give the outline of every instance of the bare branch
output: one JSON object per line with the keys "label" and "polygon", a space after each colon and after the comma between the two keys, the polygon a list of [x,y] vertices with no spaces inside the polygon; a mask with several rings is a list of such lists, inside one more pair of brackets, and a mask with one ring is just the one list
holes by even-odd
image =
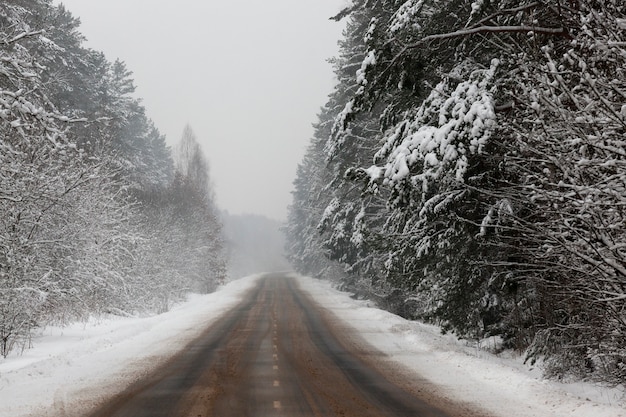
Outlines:
{"label": "bare branch", "polygon": [[504,14],[512,14],[539,6],[541,4],[538,2],[533,2],[533,3],[514,8],[506,9],[501,10],[479,21],[470,27],[471,28],[479,27],[483,25],[494,18],[500,16]]}
{"label": "bare branch", "polygon": [[439,40],[443,40],[467,36],[479,33],[524,33],[531,32],[543,34],[558,35],[570,37],[566,29],[561,27],[556,28],[522,25],[517,26],[482,26],[460,30],[452,32],[426,36],[417,42],[407,46],[407,49],[417,48],[428,42]]}

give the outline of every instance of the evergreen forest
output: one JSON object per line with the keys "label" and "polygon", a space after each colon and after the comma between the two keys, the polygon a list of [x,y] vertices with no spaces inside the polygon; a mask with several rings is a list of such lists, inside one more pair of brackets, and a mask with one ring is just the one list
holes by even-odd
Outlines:
{"label": "evergreen forest", "polygon": [[500,349],[512,349],[524,354],[530,363],[541,363],[548,377],[576,377],[618,384],[626,382],[626,3],[622,0],[354,0],[333,19],[346,21],[339,55],[331,60],[338,82],[319,113],[314,134],[298,169],[286,228],[290,261],[302,273],[335,279],[340,286],[405,317],[427,321],[470,341],[496,337]]}

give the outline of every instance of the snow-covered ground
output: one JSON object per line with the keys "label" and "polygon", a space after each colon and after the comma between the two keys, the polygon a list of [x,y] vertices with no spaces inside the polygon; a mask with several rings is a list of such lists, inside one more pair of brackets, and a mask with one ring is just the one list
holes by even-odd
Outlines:
{"label": "snow-covered ground", "polygon": [[118,317],[60,328],[49,327],[33,341],[34,348],[26,350],[21,356],[12,355],[5,359],[0,359],[0,417],[71,417],[85,415],[82,411],[99,398],[109,397],[129,385],[195,337],[212,321],[240,301],[243,293],[254,285],[258,275],[233,281],[215,293],[207,295],[192,295],[187,302],[174,307],[168,312],[157,316],[145,318],[122,318]]}
{"label": "snow-covered ground", "polygon": [[[201,332],[205,326],[239,301],[243,293],[254,285],[258,275],[234,281],[214,294],[190,297],[189,301],[174,308],[170,312],[151,318],[114,318],[62,328],[48,328],[34,340],[34,348],[0,361],[0,417],[80,415],[80,410],[96,399],[109,395],[131,383]],[[564,384],[542,380],[538,369],[529,369],[520,358],[501,358],[450,336],[441,335],[436,327],[408,321],[386,312],[370,307],[368,302],[352,300],[348,294],[333,289],[329,283],[299,276],[300,285],[319,302],[355,329],[370,343],[396,361],[446,389],[449,395],[461,401],[479,404],[494,415],[512,417],[626,417],[626,399],[622,390],[601,388],[591,384]]]}
{"label": "snow-covered ground", "polygon": [[443,335],[437,327],[409,321],[385,311],[370,307],[370,302],[351,299],[348,294],[332,288],[330,283],[300,276],[301,287],[311,294],[317,302],[337,315],[344,322],[355,329],[372,345],[406,367],[413,370],[431,382],[444,388],[447,395],[463,402],[475,404],[496,416],[509,417],[626,417],[626,394],[623,389],[610,389],[587,383],[559,383],[542,379],[540,370],[523,364],[523,357],[510,357],[506,358],[489,353],[485,345],[483,349],[458,339],[452,335]]}

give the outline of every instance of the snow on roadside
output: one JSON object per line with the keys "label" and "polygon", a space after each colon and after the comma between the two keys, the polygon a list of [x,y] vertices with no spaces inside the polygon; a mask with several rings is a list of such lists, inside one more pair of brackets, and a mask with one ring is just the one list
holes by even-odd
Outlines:
{"label": "snow on roadside", "polygon": [[443,388],[446,392],[460,401],[477,405],[496,416],[509,417],[626,417],[626,397],[624,389],[607,388],[588,383],[560,383],[542,379],[540,371],[523,364],[523,358],[515,357],[507,358],[495,355],[459,340],[452,335],[442,335],[438,327],[410,321],[385,311],[370,306],[371,302],[354,300],[347,293],[338,291],[328,282],[293,274],[298,278],[302,289],[309,293],[318,303],[338,316],[343,323],[357,330],[366,341],[398,363]]}
{"label": "snow on roadside", "polygon": [[213,320],[238,303],[247,289],[252,288],[260,275],[255,275],[231,282],[216,292],[208,295],[191,295],[188,301],[176,306],[166,313],[148,318],[123,318],[115,317],[73,325],[63,328],[49,327],[33,340],[34,348],[26,350],[21,354],[12,354],[6,359],[0,359],[0,417],[78,415],[100,398],[113,394],[131,383],[197,336]]}
{"label": "snow on roadside", "polygon": [[[50,327],[34,340],[34,348],[0,361],[0,417],[27,417],[78,416],[101,398],[113,395],[136,380],[195,337],[211,322],[240,301],[244,292],[252,287],[261,274],[231,282],[216,293],[200,296],[194,295],[186,302],[161,315],[147,318],[113,318],[61,328]],[[542,380],[538,369],[531,370],[518,358],[504,358],[470,346],[451,335],[442,335],[437,327],[409,321],[387,312],[371,307],[369,302],[353,300],[348,294],[332,288],[330,283],[294,275],[304,289],[321,305],[336,314],[346,325],[354,328],[371,344],[393,360],[443,388],[460,401],[477,404],[497,416],[518,417],[626,417],[624,390],[604,388],[585,383],[565,384]]]}

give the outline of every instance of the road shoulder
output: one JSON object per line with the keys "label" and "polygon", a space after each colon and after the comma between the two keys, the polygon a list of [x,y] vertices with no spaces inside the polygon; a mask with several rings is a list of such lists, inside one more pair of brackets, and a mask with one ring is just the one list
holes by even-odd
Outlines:
{"label": "road shoulder", "polygon": [[204,295],[191,295],[189,300],[160,315],[142,318],[107,318],[60,328],[47,328],[33,341],[34,348],[0,361],[0,417],[65,417],[82,416],[101,403],[117,394],[152,372],[181,350],[191,341],[199,336],[207,327],[240,302],[246,292],[253,288],[261,275],[255,275],[229,283],[215,293]]}
{"label": "road shoulder", "polygon": [[458,340],[452,335],[442,335],[437,327],[410,321],[374,307],[373,303],[351,299],[349,294],[333,289],[331,283],[293,274],[300,287],[330,313],[328,320],[334,320],[333,326],[349,337],[350,342],[367,354],[368,350],[363,344],[374,346],[379,356],[374,361],[380,366],[394,368],[390,373],[414,380],[413,389],[421,389],[429,395],[438,396],[451,404],[457,403],[469,413],[478,408],[493,416],[512,417],[626,417],[624,409],[624,391],[617,389],[611,389],[589,384],[564,384],[544,380],[538,369],[532,369],[524,364],[520,356],[497,356],[488,351]]}

